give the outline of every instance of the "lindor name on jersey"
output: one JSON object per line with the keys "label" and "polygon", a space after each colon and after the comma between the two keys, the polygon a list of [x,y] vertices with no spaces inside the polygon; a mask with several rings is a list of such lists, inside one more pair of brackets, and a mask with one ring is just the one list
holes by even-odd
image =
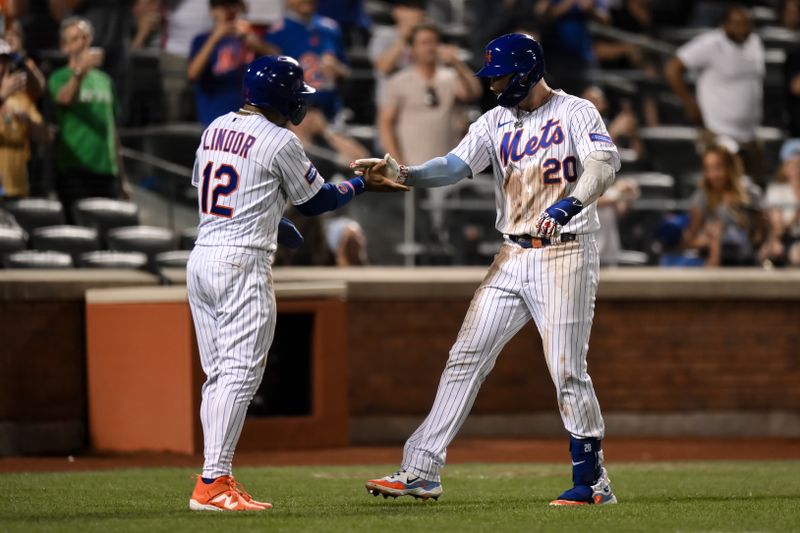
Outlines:
{"label": "lindor name on jersey", "polygon": [[209,128],[204,131],[203,138],[202,149],[212,151],[219,151],[238,155],[243,158],[248,158],[250,148],[255,144],[257,139],[253,135],[249,135],[244,132],[219,128],[213,129]]}

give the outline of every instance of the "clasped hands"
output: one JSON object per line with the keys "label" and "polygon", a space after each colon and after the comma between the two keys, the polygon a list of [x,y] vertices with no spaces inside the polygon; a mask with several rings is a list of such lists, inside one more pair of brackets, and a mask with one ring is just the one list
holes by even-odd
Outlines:
{"label": "clasped hands", "polygon": [[400,182],[401,168],[397,161],[388,153],[382,158],[372,158],[358,159],[349,165],[356,175],[363,177],[366,184],[367,190],[372,191],[384,192],[409,191],[410,188]]}

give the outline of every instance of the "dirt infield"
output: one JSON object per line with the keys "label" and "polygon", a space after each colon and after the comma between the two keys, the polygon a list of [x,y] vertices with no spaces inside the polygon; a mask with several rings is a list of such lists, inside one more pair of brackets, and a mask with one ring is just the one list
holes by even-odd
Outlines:
{"label": "dirt infield", "polygon": [[[614,462],[680,461],[687,460],[800,460],[800,439],[640,439],[610,438],[603,442],[607,461]],[[165,454],[144,454],[122,455],[89,454],[67,457],[0,457],[0,473],[21,472],[105,470],[123,468],[175,467],[199,467],[202,463],[202,457]],[[456,440],[448,450],[448,463],[484,462],[503,463],[534,462],[564,462],[568,459],[567,442],[563,439],[504,439],[464,438]],[[305,451],[278,451],[237,454],[235,461],[236,466],[346,465],[367,464],[396,464],[401,460],[402,445],[382,446],[367,446]]]}

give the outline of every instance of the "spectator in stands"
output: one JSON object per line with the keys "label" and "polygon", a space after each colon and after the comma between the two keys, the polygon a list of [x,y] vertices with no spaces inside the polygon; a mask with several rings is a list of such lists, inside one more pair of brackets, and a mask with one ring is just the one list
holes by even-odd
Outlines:
{"label": "spectator in stands", "polygon": [[371,23],[369,16],[365,12],[363,0],[319,0],[318,14],[335,20],[341,29],[344,42],[347,47],[359,45],[364,45],[368,42]]}
{"label": "spectator in stands", "polygon": [[[800,138],[800,46],[796,45],[787,51],[787,56],[784,65],[784,79],[787,102],[787,115],[790,138]],[[785,0],[781,3],[780,14],[780,23],[783,28],[793,31],[796,35],[800,35],[800,0]]]}
{"label": "spectator in stands", "polygon": [[[601,67],[609,69],[639,69],[645,66],[646,53],[640,46],[621,40],[610,40],[606,38],[595,39],[594,46],[594,51],[600,63]],[[622,8],[610,10],[611,26],[622,31],[641,35],[646,34],[652,27],[652,15],[650,9],[650,0],[624,0]]]}
{"label": "spectator in stands", "polygon": [[363,229],[357,221],[344,216],[338,216],[327,222],[325,229],[327,245],[334,256],[336,266],[344,267],[353,266],[364,266],[368,264],[367,249],[367,240]]}
{"label": "spectator in stands", "polygon": [[592,44],[592,38],[588,28],[588,23],[593,20],[605,23],[611,21],[605,0],[539,0],[535,7],[535,12],[542,20],[542,43],[547,55],[547,69],[557,86],[572,94],[578,94],[587,86],[586,72],[595,62]]}
{"label": "spectator in stands", "polygon": [[27,76],[22,62],[18,56],[12,52],[11,47],[6,41],[0,39],[0,199],[18,198],[27,196],[29,192],[28,173],[27,164],[31,154],[30,139],[46,142],[49,140],[49,131],[33,101],[25,90]]}
{"label": "spectator in stands", "polygon": [[391,15],[395,25],[376,25],[373,29],[373,33],[368,46],[368,55],[373,65],[376,82],[376,101],[379,106],[383,100],[383,89],[387,77],[410,64],[410,51],[408,45],[408,38],[411,31],[415,26],[422,23],[425,19],[424,0],[399,0],[391,6]]}
{"label": "spectator in stands", "polygon": [[62,51],[68,56],[68,64],[52,73],[48,80],[48,91],[55,107],[55,118],[60,130],[55,157],[57,193],[64,206],[67,217],[71,216],[71,207],[76,200],[88,197],[116,197],[129,195],[119,150],[119,138],[115,121],[116,101],[112,82],[109,76],[97,68],[103,63],[103,51],[99,48],[92,48],[93,29],[88,20],[78,17],[69,17],[62,22],[61,33]]}
{"label": "spectator in stands", "polygon": [[617,220],[627,213],[631,205],[640,195],[640,190],[637,182],[631,179],[623,178],[618,178],[615,182],[597,201],[597,211],[600,222],[600,230],[597,234],[597,242],[601,266],[615,266],[619,264],[622,248]]}
{"label": "spectator in stands", "polygon": [[[639,83],[638,88],[644,93],[639,95],[642,104],[641,115],[645,124],[649,126],[654,126],[659,124],[658,102],[655,87],[660,85],[661,69],[658,63],[659,59],[640,46],[623,40],[615,40],[601,37],[594,39],[594,52],[602,69],[637,70],[644,74],[647,83]],[[610,10],[612,24],[614,28],[626,32],[643,36],[647,35],[653,28],[653,16],[651,10],[651,0],[625,0],[620,8]]]}
{"label": "spectator in stands", "polygon": [[195,91],[198,119],[204,126],[208,126],[214,119],[226,113],[237,110],[242,105],[241,94],[241,86],[246,66],[256,57],[273,53],[273,48],[267,45],[252,29],[242,17],[245,11],[245,6],[242,0],[210,0],[209,4],[214,25],[212,31],[198,35],[192,41],[189,64],[187,69],[188,79],[195,83]]}
{"label": "spectator in stands", "polygon": [[638,120],[629,101],[623,101],[619,112],[616,116],[612,117],[609,104],[604,92],[599,86],[591,85],[580,96],[594,104],[603,119],[610,135],[618,147],[630,149],[634,151],[639,159],[643,153],[643,144],[640,137]]}
{"label": "spectator in stands", "polygon": [[309,104],[320,108],[328,120],[333,122],[343,103],[336,84],[350,76],[350,71],[339,26],[334,20],[317,14],[317,0],[286,0],[287,12],[282,24],[278,25],[266,35],[266,40],[277,48],[280,53],[296,58],[303,68],[306,82],[318,91],[307,98]]}
{"label": "spectator in stands", "polygon": [[706,255],[706,266],[733,266],[752,265],[755,261],[755,251],[763,238],[764,225],[763,214],[759,208],[759,199],[753,190],[749,189],[743,176],[741,162],[738,156],[722,146],[709,146],[702,158],[703,174],[697,190],[691,200],[689,225],[684,236],[684,244],[686,248],[699,250]]}
{"label": "spectator in stands", "polygon": [[795,31],[795,32],[800,31],[800,0],[782,0],[779,6],[778,10],[780,26],[788,30]]}
{"label": "spectator in stands", "polygon": [[127,124],[132,127],[143,126],[165,122],[167,115],[165,97],[161,78],[160,59],[161,44],[163,32],[162,0],[136,0],[131,11],[135,21],[131,37],[131,66],[132,72],[130,86],[130,101]]}
{"label": "spectator in stands", "polygon": [[79,16],[86,19],[94,29],[93,43],[104,50],[104,60],[100,68],[110,76],[113,84],[120,115],[119,121],[127,124],[130,93],[129,42],[131,30],[131,8],[134,0],[50,0],[51,8],[59,22],[70,16]]}
{"label": "spectator in stands", "polygon": [[765,197],[764,206],[767,212],[768,224],[767,240],[761,249],[759,255],[762,260],[779,265],[788,264],[794,266],[800,266],[800,152],[795,151],[783,161],[775,181],[768,186]]}
{"label": "spectator in stands", "polygon": [[[740,6],[729,7],[722,28],[704,33],[682,46],[668,63],[665,70],[667,82],[682,101],[689,120],[703,129],[703,135],[706,145],[717,142],[736,143],[747,174],[758,183],[764,184],[764,149],[755,136],[762,119],[765,66],[764,48],[759,37],[752,32],[752,21],[748,10]],[[699,72],[697,84],[697,100],[692,94],[683,78],[687,69]]]}
{"label": "spectator in stands", "polygon": [[46,80],[44,75],[38,67],[36,63],[27,53],[24,47],[24,32],[21,24],[19,20],[14,20],[9,23],[8,21],[2,38],[7,42],[15,62],[24,70],[27,75],[27,85],[26,90],[34,101],[43,95],[46,84]]}
{"label": "spectator in stands", "polygon": [[208,0],[165,0],[165,39],[160,60],[161,76],[166,103],[166,118],[168,122],[195,120],[196,114],[191,93],[186,74],[192,39],[197,35],[210,31],[212,26],[208,11]]}
{"label": "spectator in stands", "polygon": [[160,50],[160,46],[163,32],[162,5],[162,0],[135,0],[132,11],[135,21],[135,26],[131,44],[132,50]]}
{"label": "spectator in stands", "polygon": [[[381,145],[398,160],[408,165],[420,164],[452,149],[463,132],[457,118],[460,105],[478,99],[482,92],[481,84],[464,62],[459,59],[457,47],[441,44],[439,28],[434,25],[422,24],[414,27],[408,37],[412,61],[411,65],[401,70],[388,79],[385,88],[385,98],[379,108],[378,126]],[[444,191],[429,188],[428,193],[432,203],[432,228],[439,235],[444,228]]]}

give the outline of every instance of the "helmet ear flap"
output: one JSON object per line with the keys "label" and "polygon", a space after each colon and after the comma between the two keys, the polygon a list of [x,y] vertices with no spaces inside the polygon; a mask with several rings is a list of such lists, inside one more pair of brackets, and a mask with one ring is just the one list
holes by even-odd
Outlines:
{"label": "helmet ear flap", "polygon": [[497,101],[500,106],[505,107],[513,107],[519,104],[527,95],[531,86],[529,73],[518,73],[514,74],[505,90],[498,96]]}
{"label": "helmet ear flap", "polygon": [[304,100],[300,99],[293,102],[288,105],[288,117],[291,122],[296,126],[300,124],[306,116],[307,110],[307,105]]}

